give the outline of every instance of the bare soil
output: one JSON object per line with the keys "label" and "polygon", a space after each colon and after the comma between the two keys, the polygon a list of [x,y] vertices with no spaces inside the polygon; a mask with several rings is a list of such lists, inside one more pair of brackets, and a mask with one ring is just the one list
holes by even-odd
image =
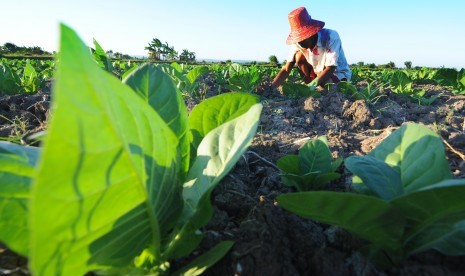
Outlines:
{"label": "bare soil", "polygon": [[[421,106],[385,90],[386,95],[373,105],[362,101],[354,101],[333,87],[319,98],[291,99],[264,89],[259,89],[263,108],[259,129],[250,148],[234,168],[215,189],[211,199],[214,206],[214,215],[211,221],[204,229],[206,237],[199,248],[191,257],[198,255],[222,240],[232,240],[235,244],[228,254],[205,274],[210,275],[465,275],[465,257],[448,257],[434,251],[425,252],[411,257],[398,266],[387,269],[377,267],[356,250],[366,243],[342,229],[299,217],[280,208],[275,202],[277,195],[296,191],[282,184],[278,170],[274,165],[279,157],[289,154],[295,154],[307,140],[321,136],[326,136],[334,158],[366,154],[397,128],[408,121],[426,125],[438,133],[447,144],[446,153],[454,178],[465,178],[465,96],[454,95],[443,87],[432,85],[420,85],[431,95],[439,95],[438,100],[430,106]],[[0,137],[15,137],[27,144],[29,135],[45,129],[50,101],[50,84],[46,89],[35,95],[0,96]],[[23,275],[27,273],[26,260],[13,254],[5,248],[0,246],[0,274]],[[351,192],[351,174],[341,166],[341,178],[328,184],[327,189],[332,191]],[[209,88],[207,96],[217,94],[219,90],[212,78],[208,77],[203,80]],[[189,109],[198,102],[192,99],[188,101]],[[179,266],[183,260],[173,263],[174,267]]]}

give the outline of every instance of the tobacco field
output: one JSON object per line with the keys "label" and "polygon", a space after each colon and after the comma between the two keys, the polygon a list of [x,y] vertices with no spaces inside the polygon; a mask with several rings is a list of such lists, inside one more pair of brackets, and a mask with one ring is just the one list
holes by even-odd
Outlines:
{"label": "tobacco field", "polygon": [[465,71],[445,68],[379,69],[352,67],[352,81],[328,85],[321,91],[300,82],[297,69],[277,92],[269,87],[279,67],[232,64],[142,64],[109,60],[96,40],[91,51],[72,30],[62,25],[60,51],[57,61],[1,59],[0,68],[0,275],[432,275],[462,275],[465,271]]}

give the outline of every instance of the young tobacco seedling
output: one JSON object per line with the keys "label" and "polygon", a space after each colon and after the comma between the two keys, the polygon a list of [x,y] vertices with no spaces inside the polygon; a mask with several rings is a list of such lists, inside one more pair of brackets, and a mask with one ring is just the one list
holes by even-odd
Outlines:
{"label": "young tobacco seedling", "polygon": [[430,98],[425,97],[426,91],[422,89],[417,89],[413,88],[413,81],[405,72],[401,71],[395,71],[392,76],[390,80],[390,84],[393,92],[402,95],[406,97],[411,101],[416,102],[421,105],[430,105],[437,99],[438,95],[431,96]]}
{"label": "young tobacco seedling", "polygon": [[439,69],[434,73],[433,78],[437,83],[444,86],[448,86],[452,88],[454,94],[458,94],[465,95],[465,69],[463,68],[459,71],[458,71],[454,69],[444,68],[440,68],[442,69]]}
{"label": "young tobacco seedling", "polygon": [[[14,251],[29,258],[30,271],[35,275],[84,275],[89,271],[109,275],[198,275],[226,254],[232,245],[231,241],[223,241],[176,271],[170,271],[170,262],[188,255],[198,246],[204,236],[199,229],[207,224],[212,214],[210,195],[214,187],[232,168],[250,143],[257,129],[261,107],[256,96],[232,93],[216,111],[223,116],[213,121],[205,113],[205,104],[189,117],[181,94],[169,76],[158,67],[148,64],[140,66],[121,81],[99,67],[93,59],[88,49],[74,31],[62,25],[60,50],[52,101],[53,112],[43,144],[43,148],[39,149],[1,142],[0,147],[0,240]],[[191,142],[195,132],[196,150],[191,156]]]}
{"label": "young tobacco seedling", "polygon": [[263,74],[257,66],[252,66],[248,68],[239,64],[235,63],[230,66],[229,72],[230,76],[228,80],[228,90],[233,91],[247,93],[252,93],[256,92],[256,89],[262,80]]}
{"label": "young tobacco seedling", "polygon": [[384,266],[395,264],[409,256],[430,249],[434,249],[446,255],[465,255],[465,201],[462,197],[465,193],[465,179],[451,179],[451,175],[440,137],[428,128],[415,124],[405,124],[393,133],[367,155],[350,157],[345,160],[345,166],[354,174],[353,185],[358,193],[342,193],[325,191],[288,194],[279,196],[278,201],[280,206],[301,216],[341,227],[372,243],[361,250],[369,255],[375,261]]}
{"label": "young tobacco seedling", "polygon": [[320,138],[308,141],[299,151],[298,155],[288,155],[281,158],[277,161],[277,165],[283,172],[281,175],[283,183],[287,185],[296,187],[298,191],[321,190],[328,182],[340,177],[340,174],[334,171],[341,165],[342,157],[332,161],[332,156],[325,137],[318,137]]}
{"label": "young tobacco seedling", "polygon": [[341,92],[349,95],[355,100],[364,100],[370,104],[375,104],[381,97],[385,96],[380,93],[380,89],[384,86],[380,85],[375,85],[376,80],[372,80],[374,81],[369,82],[367,86],[362,88],[359,91],[352,83],[344,81],[338,83],[338,87]]}
{"label": "young tobacco seedling", "polygon": [[177,87],[181,92],[184,96],[193,97],[198,97],[196,91],[198,88],[199,84],[197,80],[201,76],[206,74],[211,70],[206,66],[196,66],[189,70],[187,69],[185,65],[182,65],[176,62],[171,63],[173,64],[167,65],[161,65],[162,70],[166,73],[177,83]]}
{"label": "young tobacco seedling", "polygon": [[321,93],[317,90],[316,89],[318,85],[318,80],[317,78],[308,84],[290,82],[288,81],[283,83],[282,86],[282,93],[287,96],[295,98],[309,97],[313,97],[317,98],[321,96]]}

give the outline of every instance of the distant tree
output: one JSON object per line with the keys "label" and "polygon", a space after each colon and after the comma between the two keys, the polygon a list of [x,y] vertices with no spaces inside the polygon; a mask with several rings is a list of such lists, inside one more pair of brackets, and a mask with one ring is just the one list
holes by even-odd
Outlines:
{"label": "distant tree", "polygon": [[369,63],[368,65],[367,63],[367,67],[371,69],[375,69],[377,67],[376,64],[373,63]]}
{"label": "distant tree", "polygon": [[114,54],[112,50],[108,50],[107,49],[106,54],[109,58],[113,58],[113,54]]}
{"label": "distant tree", "polygon": [[395,63],[392,61],[388,62],[385,66],[385,68],[392,68],[390,69],[396,68]]}
{"label": "distant tree", "polygon": [[412,67],[412,62],[410,61],[405,61],[404,64],[406,68],[407,69],[411,69]]}
{"label": "distant tree", "polygon": [[12,53],[16,52],[21,48],[12,43],[8,42],[4,44],[3,47],[4,50],[3,51],[7,53]]}
{"label": "distant tree", "polygon": [[270,65],[277,66],[275,65],[279,64],[279,62],[276,56],[275,55],[271,55],[270,57],[269,55],[269,61]]}
{"label": "distant tree", "polygon": [[178,52],[173,49],[175,48],[171,49],[169,53],[168,52],[168,56],[169,60],[176,60],[178,57]]}
{"label": "distant tree", "polygon": [[183,49],[182,53],[179,56],[179,60],[182,61],[188,62],[191,61],[195,61],[196,57],[196,56],[195,52],[191,52],[187,49]]}
{"label": "distant tree", "polygon": [[149,54],[149,59],[152,60],[160,60],[161,50],[162,52],[163,45],[159,39],[155,38],[152,39],[152,40],[145,49],[148,50]]}
{"label": "distant tree", "polygon": [[225,61],[227,64],[231,63],[233,62],[229,59]]}
{"label": "distant tree", "polygon": [[365,67],[365,63],[363,61],[359,61],[357,64],[357,66],[363,67],[364,65]]}
{"label": "distant tree", "polygon": [[41,48],[37,46],[35,46],[28,48],[28,49],[31,54],[38,55],[44,54],[44,52]]}
{"label": "distant tree", "polygon": [[196,60],[196,56],[195,52],[189,52],[188,57],[188,61],[194,61]]}

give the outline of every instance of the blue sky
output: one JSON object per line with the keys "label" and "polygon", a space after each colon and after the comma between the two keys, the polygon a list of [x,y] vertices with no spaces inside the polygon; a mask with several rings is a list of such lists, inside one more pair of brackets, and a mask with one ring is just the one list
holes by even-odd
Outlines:
{"label": "blue sky", "polygon": [[414,66],[440,66],[460,68],[465,67],[465,0],[434,1],[430,0],[404,0],[376,1],[360,0],[344,1],[340,0],[326,1],[284,1],[280,0],[260,1],[243,1],[200,0],[196,1],[160,0],[149,1],[143,0],[124,1],[96,0],[65,1],[51,0],[18,0],[14,1],[2,1],[2,14],[0,18],[0,44],[11,42],[21,46],[39,46],[48,51],[58,50],[59,23],[63,22],[73,28],[88,45],[92,45],[92,38],[96,39],[104,49],[134,55],[148,55],[144,47],[154,38],[167,42],[180,52],[185,49],[195,52],[198,59],[233,59],[266,61],[270,55],[276,55],[281,62],[286,58],[289,47],[284,42],[290,30],[287,15],[294,8],[305,6],[313,18],[326,22],[326,27],[338,31],[349,63],[363,62],[381,64],[393,61],[400,67],[406,61],[412,61]]}

